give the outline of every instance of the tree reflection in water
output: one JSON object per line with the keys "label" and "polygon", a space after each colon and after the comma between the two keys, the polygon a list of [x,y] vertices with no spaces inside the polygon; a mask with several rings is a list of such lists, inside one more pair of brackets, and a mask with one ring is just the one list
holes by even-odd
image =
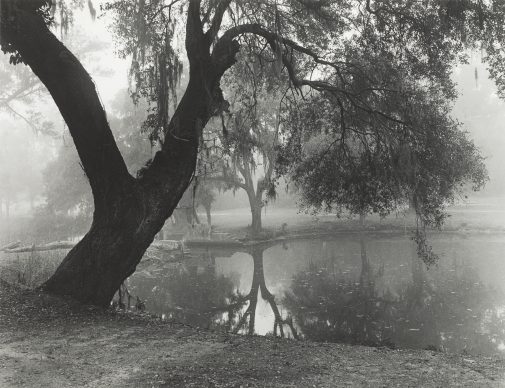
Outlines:
{"label": "tree reflection in water", "polygon": [[[500,291],[486,286],[479,280],[478,272],[460,259],[427,270],[412,249],[409,272],[397,269],[410,261],[397,259],[388,262],[388,266],[371,265],[368,255],[364,238],[359,243],[360,251],[359,259],[351,264],[359,273],[344,271],[334,259],[322,263],[320,255],[313,259],[320,264],[313,264],[293,277],[290,287],[281,300],[271,293],[265,281],[264,258],[265,247],[250,248],[247,259],[253,261],[251,285],[247,284],[247,291],[241,292],[239,275],[220,275],[215,265],[215,256],[223,258],[232,256],[236,251],[213,250],[201,253],[198,259],[187,260],[175,266],[162,259],[148,262],[128,282],[129,292],[145,301],[148,312],[161,315],[170,320],[204,328],[224,330],[237,333],[253,334],[265,325],[265,318],[259,315],[259,301],[264,300],[273,317],[273,324],[267,321],[273,335],[296,338],[300,336],[314,341],[329,341],[380,346],[427,348],[492,355],[505,345],[504,297]],[[275,285],[278,281],[276,275],[270,274]],[[243,279],[249,277],[242,272]]]}
{"label": "tree reflection in water", "polygon": [[[263,263],[263,253],[266,247],[252,247],[248,252],[253,260],[253,277],[250,291],[244,295],[238,291],[238,280],[215,273],[215,253],[206,250],[197,261],[184,262],[175,266],[163,260],[155,261],[133,275],[128,281],[128,288],[133,295],[141,295],[145,302],[149,311],[169,320],[209,329],[223,329],[236,333],[255,334],[256,314],[259,295],[269,304],[274,316],[272,332],[274,336],[298,338],[296,330],[290,317],[284,319],[278,307],[274,296],[266,287]],[[226,256],[223,251],[218,253],[220,257]],[[228,252],[229,255],[235,252]]]}
{"label": "tree reflection in water", "polygon": [[[234,326],[233,331],[236,333],[242,330],[247,326],[247,334],[254,334],[255,330],[256,313],[259,291],[261,291],[261,296],[269,305],[274,315],[273,335],[282,337],[291,336],[298,339],[297,332],[293,324],[293,319],[289,316],[285,319],[281,315],[273,294],[268,289],[265,282],[265,277],[263,263],[263,259],[264,247],[252,247],[251,252],[254,264],[254,270],[251,288],[248,294],[239,298],[239,302],[244,303],[248,302],[248,307]],[[284,326],[290,329],[289,333],[284,331]]]}
{"label": "tree reflection in water", "polygon": [[361,238],[361,267],[359,279],[353,279],[350,275],[340,272],[329,263],[325,265],[311,264],[307,269],[294,276],[290,291],[284,296],[283,305],[293,314],[296,325],[305,338],[317,341],[329,341],[380,346],[427,348],[484,354],[495,354],[505,342],[505,323],[498,291],[485,286],[480,282],[476,270],[455,261],[449,268],[433,268],[429,270],[429,275],[421,262],[414,253],[411,260],[412,280],[403,283],[397,290],[377,286],[384,273],[384,268],[373,269],[367,257],[365,241]]}

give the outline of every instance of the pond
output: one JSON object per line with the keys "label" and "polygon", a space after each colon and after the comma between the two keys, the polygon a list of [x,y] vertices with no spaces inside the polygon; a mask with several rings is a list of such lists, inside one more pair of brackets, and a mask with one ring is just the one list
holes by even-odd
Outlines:
{"label": "pond", "polygon": [[443,234],[429,237],[434,249],[441,257],[439,264],[428,269],[416,255],[416,246],[407,235],[347,235],[292,241],[255,248],[191,250],[191,257],[177,264],[169,264],[158,258],[147,258],[140,268],[127,282],[129,292],[144,301],[147,310],[165,319],[203,328],[247,334],[272,335],[311,340],[406,348],[420,348],[472,354],[497,354],[505,351],[505,235],[474,235]]}

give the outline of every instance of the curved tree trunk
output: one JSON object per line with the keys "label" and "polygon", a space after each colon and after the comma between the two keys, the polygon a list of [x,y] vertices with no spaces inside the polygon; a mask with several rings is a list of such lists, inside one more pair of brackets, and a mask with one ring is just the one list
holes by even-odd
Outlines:
{"label": "curved tree trunk", "polygon": [[[45,291],[56,294],[70,296],[84,303],[107,306],[117,290],[124,280],[134,272],[144,253],[176,206],[185,189],[185,184],[189,184],[194,162],[183,163],[179,162],[179,172],[185,171],[185,178],[182,174],[177,178],[182,183],[173,186],[158,196],[149,186],[142,185],[140,181],[134,180],[124,188],[124,192],[102,210],[96,209],[90,230],[78,244],[70,251],[55,273],[42,287]],[[193,151],[186,149],[188,155],[193,154],[193,161],[196,161],[196,147],[192,147]]]}
{"label": "curved tree trunk", "polygon": [[[17,52],[45,85],[58,107],[68,126],[93,193],[95,209],[91,228],[85,236],[68,254],[55,273],[42,287],[45,291],[74,298],[82,302],[105,306],[109,304],[115,292],[126,278],[134,272],[145,251],[174,209],[189,184],[196,165],[199,137],[209,118],[219,110],[223,100],[219,82],[222,75],[235,61],[239,44],[231,39],[223,39],[210,50],[217,27],[204,34],[200,14],[200,1],[191,0],[188,9],[186,36],[186,49],[190,65],[190,76],[187,89],[164,133],[165,139],[161,151],[157,152],[149,166],[140,171],[140,178],[133,178],[129,173],[116,144],[92,79],[77,59],[49,30],[39,10],[44,1],[18,2],[0,0],[0,42],[3,48]],[[215,24],[222,20],[215,17]]]}

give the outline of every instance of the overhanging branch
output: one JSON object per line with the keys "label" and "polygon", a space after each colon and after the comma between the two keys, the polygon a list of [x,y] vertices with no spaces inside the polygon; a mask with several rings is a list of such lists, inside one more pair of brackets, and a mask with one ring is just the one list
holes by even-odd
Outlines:
{"label": "overhanging branch", "polygon": [[211,43],[215,38],[221,26],[222,20],[225,12],[232,0],[221,0],[215,8],[215,12],[211,23],[206,35],[208,42]]}
{"label": "overhanging branch", "polygon": [[[274,32],[267,30],[259,24],[252,23],[250,24],[244,24],[232,27],[223,34],[216,44],[215,49],[223,50],[222,46],[228,45],[241,35],[246,34],[253,34],[262,37],[268,42],[273,52],[281,51],[282,62],[288,73],[290,80],[296,88],[306,86],[319,91],[327,91],[331,93],[341,95],[347,99],[357,108],[371,114],[375,114],[394,122],[405,124],[402,120],[391,116],[372,107],[362,101],[361,95],[365,93],[386,92],[396,92],[393,90],[376,87],[370,87],[355,91],[347,90],[341,72],[341,67],[346,66],[360,69],[357,65],[349,62],[339,61],[328,61],[312,50],[301,45],[290,39],[285,38]],[[301,79],[297,77],[292,61],[286,54],[286,50],[278,50],[280,44],[293,50],[310,57],[317,64],[328,66],[334,70],[341,81],[342,86],[338,86],[322,80]]]}

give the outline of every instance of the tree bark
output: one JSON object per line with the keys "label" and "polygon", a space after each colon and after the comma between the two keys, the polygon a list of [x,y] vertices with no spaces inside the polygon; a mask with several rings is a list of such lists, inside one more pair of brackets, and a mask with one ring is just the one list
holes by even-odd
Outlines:
{"label": "tree bark", "polygon": [[0,43],[8,52],[16,52],[46,86],[66,122],[75,144],[93,193],[95,209],[90,230],[68,254],[54,274],[41,288],[47,292],[71,297],[85,303],[107,306],[116,291],[127,277],[132,274],[143,255],[166,220],[172,213],[189,184],[196,165],[199,137],[204,126],[224,101],[218,83],[225,70],[235,62],[239,44],[231,40],[223,41],[210,54],[211,39],[203,33],[200,11],[200,1],[193,0],[189,3],[186,34],[186,49],[190,65],[188,87],[164,133],[165,139],[161,151],[157,152],[149,166],[140,171],[139,178],[133,178],[129,173],[116,144],[92,79],[77,59],[49,30],[39,10],[45,2],[33,0],[29,2],[0,0]]}
{"label": "tree bark", "polygon": [[263,185],[263,181],[259,180],[255,191],[251,168],[248,161],[254,157],[251,155],[243,155],[243,166],[239,166],[239,170],[244,179],[244,188],[247,193],[251,211],[252,218],[251,227],[251,234],[253,238],[258,236],[261,232],[262,228],[261,212],[263,207],[262,199],[264,190]]}
{"label": "tree bark", "polygon": [[[143,255],[166,220],[172,213],[190,182],[196,163],[198,141],[196,137],[187,141],[175,141],[156,154],[151,166],[140,179],[129,181],[113,200],[106,200],[107,205],[101,209],[96,208],[91,229],[86,235],[69,253],[54,275],[42,286],[45,291],[61,295],[68,295],[84,303],[107,306],[117,290],[124,280],[134,272]],[[203,94],[189,87],[173,117],[181,124],[187,123],[185,116],[189,117],[195,103]]]}
{"label": "tree bark", "polygon": [[251,227],[252,235],[257,237],[260,233],[262,229],[262,223],[261,216],[262,206],[255,203],[254,202],[251,206],[252,222]]}

